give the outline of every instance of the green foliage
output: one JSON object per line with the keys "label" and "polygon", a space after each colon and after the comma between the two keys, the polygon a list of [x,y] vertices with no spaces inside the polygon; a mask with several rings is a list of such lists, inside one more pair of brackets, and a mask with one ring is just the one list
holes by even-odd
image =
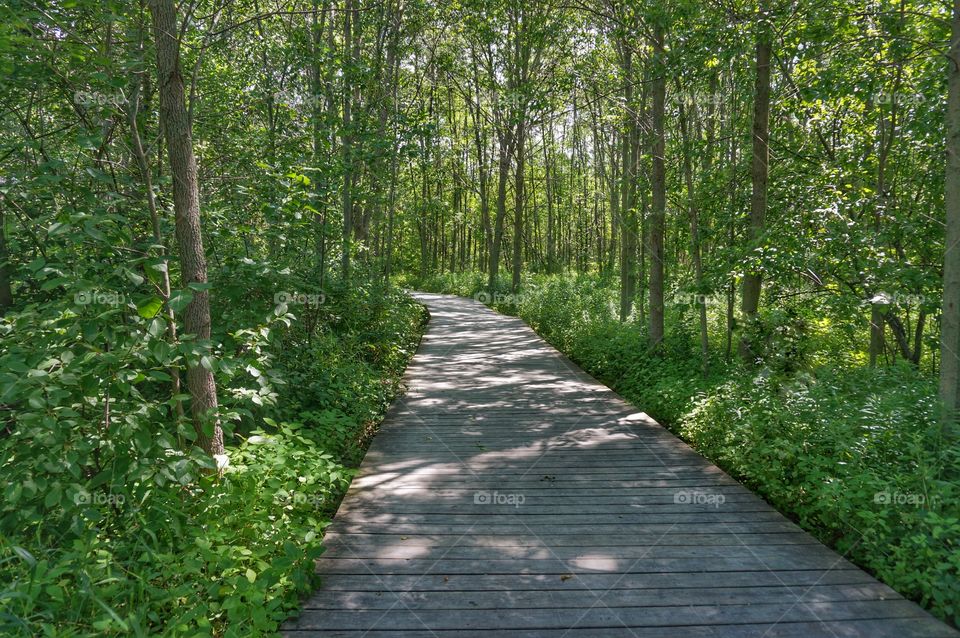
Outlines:
{"label": "green foliage", "polygon": [[885,369],[851,369],[819,368],[812,374],[785,376],[740,372],[708,393],[700,395],[678,424],[679,433],[699,450],[840,551],[907,596],[922,602],[943,618],[958,619],[960,599],[957,595],[960,510],[957,484],[948,479],[960,470],[960,455],[941,441],[934,387],[908,366]]}
{"label": "green foliage", "polygon": [[[2,577],[0,628],[5,635],[95,636],[148,634],[245,636],[271,634],[312,584],[312,560],[320,554],[322,531],[346,489],[372,428],[399,387],[399,377],[419,338],[424,310],[396,290],[377,285],[334,286],[317,308],[272,303],[276,293],[294,290],[292,280],[249,266],[229,273],[246,294],[226,297],[221,322],[270,315],[262,326],[225,333],[212,361],[228,386],[223,415],[236,421],[236,435],[228,437],[229,466],[221,478],[211,472],[212,460],[181,442],[193,435],[190,425],[176,419],[165,391],[169,378],[163,371],[180,355],[151,337],[151,323],[133,306],[121,308],[110,334],[92,342],[83,340],[83,315],[69,304],[31,307],[0,320],[6,347],[0,365],[5,370],[2,403],[15,409],[4,413],[6,431],[0,442],[0,471],[6,477],[0,523],[0,573]],[[299,299],[320,298],[314,288],[298,288]]]}

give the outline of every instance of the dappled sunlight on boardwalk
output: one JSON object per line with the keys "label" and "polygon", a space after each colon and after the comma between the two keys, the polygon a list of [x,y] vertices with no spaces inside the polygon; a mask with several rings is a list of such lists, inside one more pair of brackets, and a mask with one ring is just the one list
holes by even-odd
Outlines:
{"label": "dappled sunlight on boardwalk", "polygon": [[957,636],[953,631],[815,540],[623,399],[576,368],[517,319],[500,316],[475,301],[438,295],[420,295],[433,315],[429,330],[407,374],[409,393],[393,406],[328,531],[324,556],[317,563],[324,582],[285,629],[288,636],[431,636],[588,637]]}

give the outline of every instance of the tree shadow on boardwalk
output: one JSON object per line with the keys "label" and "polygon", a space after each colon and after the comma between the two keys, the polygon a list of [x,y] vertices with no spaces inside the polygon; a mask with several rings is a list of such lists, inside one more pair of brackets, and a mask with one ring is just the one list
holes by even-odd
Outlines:
{"label": "tree shadow on boardwalk", "polygon": [[327,553],[317,563],[325,581],[285,632],[291,636],[757,636],[954,636],[958,634],[811,537],[639,411],[575,367],[517,319],[501,316],[468,299],[423,295],[432,315],[430,328],[407,375],[410,392],[393,406],[326,535]]}

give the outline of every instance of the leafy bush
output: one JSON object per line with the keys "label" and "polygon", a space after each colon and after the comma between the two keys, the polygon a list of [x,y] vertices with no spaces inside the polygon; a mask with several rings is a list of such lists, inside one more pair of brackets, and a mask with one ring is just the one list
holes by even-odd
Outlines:
{"label": "leafy bush", "polygon": [[797,518],[800,524],[907,596],[919,600],[942,617],[956,620],[960,611],[957,584],[960,580],[960,503],[957,483],[947,480],[960,466],[958,451],[942,444],[933,386],[907,366],[884,369],[818,369],[816,374],[787,378],[741,373],[697,400],[694,407],[680,419],[680,433],[703,453],[762,494],[775,506]]}
{"label": "leafy bush", "polygon": [[[146,634],[247,636],[273,633],[300,596],[314,585],[312,560],[322,551],[321,532],[346,489],[374,425],[399,389],[399,377],[420,336],[424,310],[394,289],[374,284],[332,287],[328,293],[257,264],[243,263],[219,272],[225,278],[218,324],[235,327],[212,338],[210,359],[225,387],[222,416],[227,423],[229,468],[218,478],[211,460],[189,445],[193,427],[177,417],[166,371],[192,355],[195,344],[163,345],[163,326],[142,316],[135,305],[111,307],[112,328],[87,335],[87,325],[105,325],[103,316],[69,301],[33,305],[0,320],[5,349],[0,357],[0,415],[4,429],[0,439],[0,470],[6,478],[0,516],[0,633],[10,635],[89,636]],[[313,306],[277,303],[276,293],[293,290],[326,298]]]}

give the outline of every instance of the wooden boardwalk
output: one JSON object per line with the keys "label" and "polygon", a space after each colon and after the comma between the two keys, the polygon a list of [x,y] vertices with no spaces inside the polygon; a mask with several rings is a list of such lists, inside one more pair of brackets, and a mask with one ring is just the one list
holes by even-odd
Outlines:
{"label": "wooden boardwalk", "polygon": [[327,551],[317,564],[324,583],[283,630],[286,636],[559,638],[732,637],[957,637],[957,633],[811,537],[617,395],[575,367],[520,320],[496,314],[476,301],[449,296],[418,294],[432,314],[429,329],[407,373],[408,394],[392,406],[326,536]]}

